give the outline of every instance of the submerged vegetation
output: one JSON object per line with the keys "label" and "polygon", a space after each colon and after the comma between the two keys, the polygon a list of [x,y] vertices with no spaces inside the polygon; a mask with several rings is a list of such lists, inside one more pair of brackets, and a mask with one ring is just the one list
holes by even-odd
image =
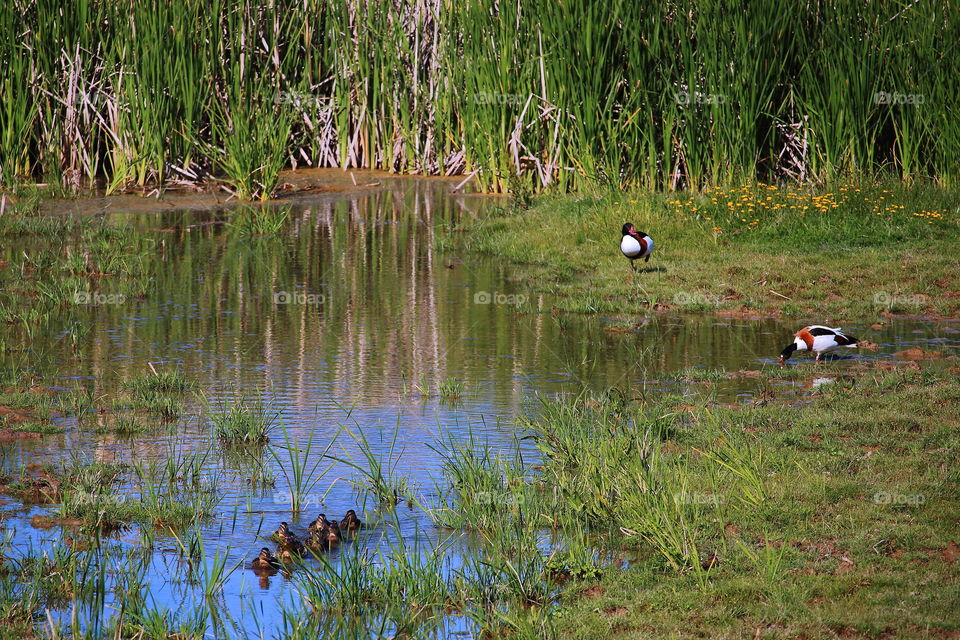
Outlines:
{"label": "submerged vegetation", "polygon": [[65,4],[39,0],[15,0],[0,7],[0,25],[11,37],[0,43],[4,102],[0,114],[0,184],[41,180],[69,191],[101,179],[108,191],[215,181],[242,199],[271,197],[281,168],[303,166],[365,167],[422,174],[475,176],[483,189],[522,192],[552,184],[568,190],[596,184],[619,187],[694,188],[753,179],[828,180],[854,172],[890,171],[907,178],[926,176],[954,184],[960,174],[960,133],[955,96],[960,94],[960,61],[941,44],[960,40],[960,20],[937,4],[720,2],[638,3],[625,0],[602,4],[416,0],[405,4],[323,0],[231,3],[82,0]]}

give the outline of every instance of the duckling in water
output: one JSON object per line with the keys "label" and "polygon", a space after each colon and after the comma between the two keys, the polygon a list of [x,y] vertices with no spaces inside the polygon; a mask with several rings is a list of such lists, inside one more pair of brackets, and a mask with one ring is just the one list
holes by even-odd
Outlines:
{"label": "duckling in water", "polygon": [[339,525],[336,521],[332,521],[327,531],[326,536],[327,546],[331,549],[339,544],[342,537]]}
{"label": "duckling in water", "polygon": [[288,537],[294,535],[289,531],[287,522],[281,522],[277,530],[272,534],[272,538],[276,541],[281,543]]}
{"label": "duckling in water", "polygon": [[296,540],[294,544],[287,545],[285,544],[279,545],[277,549],[277,556],[283,563],[289,563],[300,560],[303,556],[304,550],[303,544]]}
{"label": "duckling in water", "polygon": [[282,567],[278,558],[272,554],[268,548],[264,547],[260,551],[259,555],[251,561],[251,567],[255,570],[276,570]]}
{"label": "duckling in water", "polygon": [[344,532],[350,535],[355,535],[362,528],[363,524],[357,516],[355,510],[349,509],[346,514],[339,524],[339,528]]}
{"label": "duckling in water", "polygon": [[312,534],[315,532],[321,532],[326,529],[329,525],[329,521],[326,519],[325,514],[321,513],[317,518],[317,519],[310,523],[308,527],[308,532]]}
{"label": "duckling in water", "polygon": [[286,522],[282,522],[278,530],[274,532],[274,537],[278,542],[277,552],[281,559],[286,560],[295,555],[302,555],[303,551],[303,545],[299,539],[289,530]]}

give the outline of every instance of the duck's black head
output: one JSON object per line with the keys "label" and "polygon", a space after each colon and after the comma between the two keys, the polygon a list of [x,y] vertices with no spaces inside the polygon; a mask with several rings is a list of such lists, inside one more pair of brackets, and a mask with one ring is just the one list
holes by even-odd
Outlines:
{"label": "duck's black head", "polygon": [[269,557],[270,553],[270,551],[267,547],[263,547],[260,551],[260,556],[263,557]]}
{"label": "duck's black head", "polygon": [[346,517],[349,519],[354,519],[358,516],[357,515],[355,511],[356,510],[350,509],[346,512]]}
{"label": "duck's black head", "polygon": [[635,228],[633,224],[628,222],[623,225],[622,230],[622,235],[624,236],[629,235],[635,231]]}
{"label": "duck's black head", "polygon": [[791,343],[784,348],[779,357],[779,363],[784,364],[787,359],[789,359],[797,348],[796,343]]}

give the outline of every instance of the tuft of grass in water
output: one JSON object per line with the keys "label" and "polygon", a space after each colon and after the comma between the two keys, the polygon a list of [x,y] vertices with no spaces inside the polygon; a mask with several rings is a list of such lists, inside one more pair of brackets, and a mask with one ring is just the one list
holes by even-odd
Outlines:
{"label": "tuft of grass in water", "polygon": [[0,419],[0,427],[16,432],[33,433],[44,435],[48,435],[64,433],[66,429],[48,421],[30,421],[19,423],[8,423]]}
{"label": "tuft of grass in water", "polygon": [[279,414],[271,411],[259,400],[255,401],[241,398],[228,407],[224,407],[210,415],[210,419],[215,435],[224,446],[233,447],[242,447],[246,446],[261,447],[267,444],[270,439],[269,435]]}
{"label": "tuft of grass in water", "polygon": [[459,400],[461,397],[465,388],[465,383],[455,378],[448,378],[448,379],[441,381],[438,386],[438,392],[441,398],[446,400],[455,401]]}
{"label": "tuft of grass in water", "polygon": [[452,436],[430,447],[442,458],[443,482],[438,484],[439,503],[428,510],[428,514],[437,526],[455,529],[469,529],[487,532],[501,527],[507,517],[522,519],[527,506],[540,501],[540,496],[535,496],[526,480],[522,459],[519,455],[509,456],[495,453],[488,444],[476,442],[471,431],[467,440],[459,440]]}
{"label": "tuft of grass in water", "polygon": [[144,374],[128,381],[123,385],[136,395],[145,397],[154,393],[175,394],[184,393],[197,387],[196,383],[187,379],[181,370],[163,371],[151,374]]}
{"label": "tuft of grass in water", "polygon": [[719,381],[729,378],[723,370],[692,366],[690,366],[670,374],[672,378],[681,381]]}
{"label": "tuft of grass in water", "polygon": [[93,428],[94,432],[100,434],[114,434],[120,436],[126,436],[141,435],[150,431],[149,427],[132,416],[116,415],[113,420],[98,425]]}
{"label": "tuft of grass in water", "polygon": [[131,465],[128,483],[121,483],[123,467],[77,462],[62,473],[63,481],[60,487],[61,502],[58,515],[65,520],[80,520],[85,526],[97,529],[115,529],[134,523],[152,524],[157,527],[183,528],[211,516],[219,500],[216,488],[216,477],[204,470],[207,453],[180,454],[173,452],[167,458],[145,462],[137,462]]}

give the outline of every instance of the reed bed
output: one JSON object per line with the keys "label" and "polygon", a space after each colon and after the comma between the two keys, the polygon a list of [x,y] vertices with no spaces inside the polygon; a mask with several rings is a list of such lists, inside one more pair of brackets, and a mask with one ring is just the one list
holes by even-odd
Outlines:
{"label": "reed bed", "polygon": [[109,191],[213,182],[243,199],[267,199],[277,188],[280,169],[302,167],[363,167],[418,174],[471,176],[485,190],[582,189],[597,185],[677,189],[747,180],[828,181],[850,173],[889,171],[907,179],[923,176],[954,184],[960,171],[960,127],[955,97],[960,91],[960,61],[945,44],[960,41],[960,20],[934,3],[790,3],[687,0],[679,3],[539,3],[430,0],[347,0],[279,0],[275,2],[80,0],[64,5],[46,0],[14,0],[0,7],[0,24],[11,36],[0,44],[5,65],[0,73],[0,184],[40,181],[67,191],[97,184]]}

